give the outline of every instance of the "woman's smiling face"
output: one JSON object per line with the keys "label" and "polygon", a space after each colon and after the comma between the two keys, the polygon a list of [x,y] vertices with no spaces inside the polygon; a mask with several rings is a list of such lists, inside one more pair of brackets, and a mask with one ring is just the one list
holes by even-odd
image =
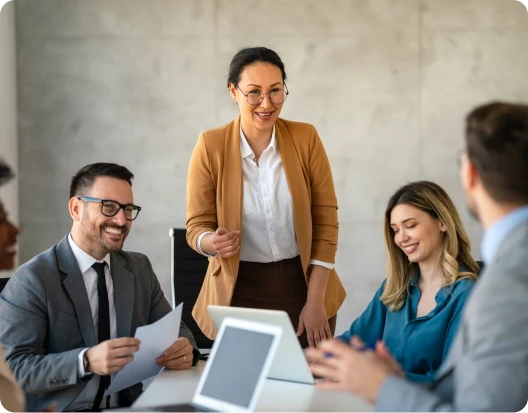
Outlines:
{"label": "woman's smiling face", "polygon": [[[245,134],[254,135],[262,131],[271,132],[276,121],[282,109],[283,103],[275,104],[271,101],[269,93],[285,88],[281,70],[273,64],[261,62],[257,62],[245,67],[241,74],[238,86],[230,82],[229,87],[232,98],[236,101],[240,110],[242,128]],[[258,94],[259,91],[265,93],[262,101],[256,105],[249,104],[245,95]]]}
{"label": "woman's smiling face", "polygon": [[394,234],[394,242],[407,256],[410,262],[422,263],[437,259],[441,250],[443,239],[443,233],[446,229],[445,225],[438,220],[427,213],[411,205],[405,204],[399,204],[394,207],[391,213],[390,225]]}
{"label": "woman's smiling face", "polygon": [[0,204],[0,270],[7,270],[13,268],[15,262],[17,237],[19,233],[19,229],[9,220],[6,212],[1,201]]}

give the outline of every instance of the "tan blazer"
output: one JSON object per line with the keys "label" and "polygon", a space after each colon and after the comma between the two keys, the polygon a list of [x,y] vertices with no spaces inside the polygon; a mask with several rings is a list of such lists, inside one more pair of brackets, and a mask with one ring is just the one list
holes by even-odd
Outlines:
{"label": "tan blazer", "polygon": [[2,345],[0,343],[0,400],[3,407],[7,410],[13,412],[20,412],[25,411],[25,400],[24,395],[14,378],[5,361]]}
{"label": "tan blazer", "polygon": [[[292,198],[296,236],[303,268],[308,283],[310,272],[309,263],[310,259],[334,263],[338,237],[337,202],[328,158],[315,128],[310,124],[288,121],[279,118],[276,123],[276,138]],[[243,180],[240,147],[240,116],[225,126],[203,132],[199,137],[190,162],[187,185],[187,243],[197,251],[197,238],[205,231],[215,231],[220,225],[230,230],[241,229],[242,213]],[[216,330],[207,309],[207,305],[230,305],[239,268],[240,254],[230,258],[209,258],[209,265],[201,291],[193,311],[193,316],[206,336],[212,339],[216,336]],[[326,289],[325,308],[329,318],[335,315],[347,295],[336,273],[332,269]]]}

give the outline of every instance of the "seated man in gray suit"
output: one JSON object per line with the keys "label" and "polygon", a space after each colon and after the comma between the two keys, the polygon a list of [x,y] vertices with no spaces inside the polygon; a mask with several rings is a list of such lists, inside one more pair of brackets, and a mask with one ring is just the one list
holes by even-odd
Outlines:
{"label": "seated man in gray suit", "polygon": [[[482,256],[485,268],[466,305],[459,330],[447,359],[438,372],[431,387],[426,387],[406,381],[399,366],[391,357],[383,343],[377,342],[375,350],[362,351],[362,344],[357,338],[352,340],[351,346],[335,341],[323,342],[319,348],[306,354],[313,361],[312,372],[337,381],[321,384],[324,388],[345,390],[375,403],[378,411],[518,411],[527,405],[528,397],[528,106],[502,103],[494,103],[474,109],[467,118],[466,135],[466,151],[462,157],[461,178],[469,208],[486,229],[482,244]],[[333,357],[324,358],[324,352],[332,353]]]}
{"label": "seated man in gray suit", "polygon": [[[41,410],[55,400],[59,410],[97,410],[101,408],[130,405],[142,391],[141,382],[107,398],[102,397],[113,375],[134,359],[132,354],[139,349],[140,342],[133,337],[137,327],[154,323],[172,310],[164,296],[148,258],[143,254],[122,251],[123,244],[141,208],[134,204],[131,182],[133,175],[126,167],[108,163],[96,163],[83,168],[71,179],[69,211],[73,221],[71,232],[57,244],[20,267],[7,284],[0,297],[0,340],[4,345],[7,363],[27,395],[27,410]],[[200,357],[191,333],[182,321],[180,328],[180,338],[157,359],[159,365],[172,369],[189,369]]]}

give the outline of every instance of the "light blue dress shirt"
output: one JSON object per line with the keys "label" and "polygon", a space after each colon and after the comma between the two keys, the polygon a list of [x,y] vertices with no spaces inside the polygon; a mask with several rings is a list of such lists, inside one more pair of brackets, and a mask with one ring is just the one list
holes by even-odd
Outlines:
{"label": "light blue dress shirt", "polygon": [[523,222],[528,219],[528,206],[524,206],[508,214],[497,221],[491,226],[487,230],[484,235],[481,246],[481,253],[484,264],[488,264],[494,257],[499,247],[509,233]]}
{"label": "light blue dress shirt", "polygon": [[353,322],[349,330],[337,338],[349,341],[352,335],[358,335],[367,345],[371,345],[379,340],[383,340],[395,358],[402,367],[408,380],[419,382],[432,382],[435,373],[445,359],[450,348],[461,320],[462,311],[468,296],[474,284],[474,280],[466,279],[460,279],[452,285],[440,289],[435,298],[436,306],[429,314],[416,318],[420,292],[418,285],[418,272],[411,279],[409,287],[409,293],[402,308],[398,311],[392,312],[380,301],[385,285],[385,280],[362,315]]}

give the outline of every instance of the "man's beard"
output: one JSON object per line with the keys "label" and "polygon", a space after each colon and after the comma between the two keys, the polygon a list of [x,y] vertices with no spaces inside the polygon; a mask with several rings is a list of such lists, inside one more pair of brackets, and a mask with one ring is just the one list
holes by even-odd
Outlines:
{"label": "man's beard", "polygon": [[[81,227],[82,234],[89,246],[90,251],[86,251],[95,258],[101,259],[109,253],[114,252],[118,252],[122,250],[124,241],[127,235],[127,228],[110,223],[102,225],[98,228],[98,232],[89,230],[89,222],[85,222]],[[103,237],[104,227],[120,229],[124,235],[122,241],[118,243],[108,243]]]}

